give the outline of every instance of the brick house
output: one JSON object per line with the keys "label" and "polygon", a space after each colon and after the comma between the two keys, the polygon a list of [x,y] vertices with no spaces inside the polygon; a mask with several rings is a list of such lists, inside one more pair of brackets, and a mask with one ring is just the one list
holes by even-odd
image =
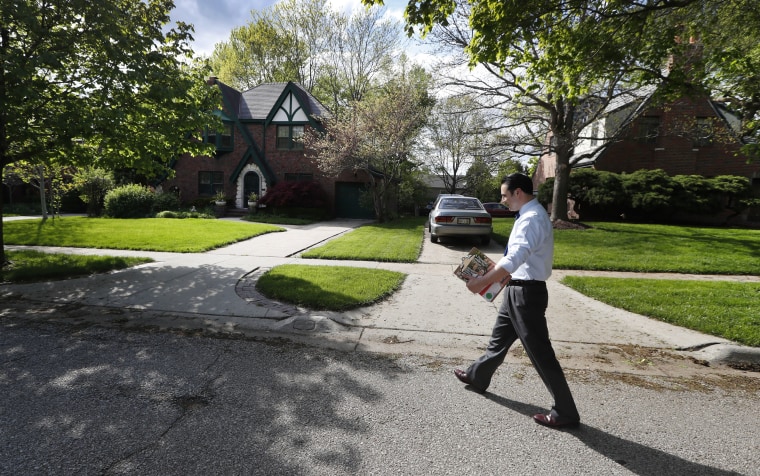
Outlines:
{"label": "brick house", "polygon": [[[596,121],[585,128],[570,160],[572,169],[589,168],[617,173],[629,173],[643,169],[662,169],[669,175],[699,175],[709,178],[721,175],[747,176],[754,188],[760,192],[760,163],[747,163],[747,158],[739,153],[742,143],[739,133],[740,119],[726,108],[724,104],[705,96],[684,97],[663,105],[652,105],[651,100],[654,88],[635,98],[613,104]],[[547,179],[555,175],[556,157],[553,152],[546,152],[540,158],[533,180],[535,189]],[[607,141],[608,145],[602,148],[603,141]]]}
{"label": "brick house", "polygon": [[241,93],[211,76],[207,84],[221,89],[222,107],[217,113],[224,124],[223,131],[205,131],[203,140],[217,144],[214,156],[181,156],[174,165],[175,176],[161,184],[164,189],[179,191],[183,203],[192,203],[200,199],[210,199],[220,190],[239,210],[247,207],[247,197],[252,191],[262,197],[268,188],[281,181],[313,180],[319,183],[327,194],[331,213],[336,216],[352,218],[373,217],[373,212],[361,206],[358,197],[368,181],[362,172],[345,171],[337,177],[328,177],[321,174],[315,161],[307,157],[301,140],[307,128],[319,128],[319,117],[329,117],[329,111],[315,98],[300,85],[292,82],[263,84]]}

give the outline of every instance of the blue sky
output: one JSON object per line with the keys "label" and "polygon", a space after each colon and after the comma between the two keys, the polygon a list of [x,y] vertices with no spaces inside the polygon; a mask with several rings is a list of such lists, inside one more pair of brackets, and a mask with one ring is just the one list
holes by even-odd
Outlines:
{"label": "blue sky", "polygon": [[[171,13],[172,21],[182,21],[193,24],[195,28],[193,48],[196,54],[210,55],[214,48],[215,44],[227,40],[232,29],[244,25],[250,21],[252,10],[262,10],[270,7],[277,2],[273,0],[175,0],[175,8]],[[349,11],[353,8],[364,8],[359,0],[330,0],[334,10]],[[407,0],[386,0],[385,4],[389,13],[400,19]]]}

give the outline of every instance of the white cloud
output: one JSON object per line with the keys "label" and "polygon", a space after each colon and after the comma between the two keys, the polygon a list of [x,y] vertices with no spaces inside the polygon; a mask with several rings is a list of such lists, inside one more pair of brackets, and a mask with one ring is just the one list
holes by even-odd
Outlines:
{"label": "white cloud", "polygon": [[[208,56],[212,53],[215,45],[228,39],[232,29],[244,25],[251,20],[251,10],[263,10],[269,8],[277,2],[276,0],[216,0],[212,2],[205,0],[175,0],[175,8],[171,13],[171,20],[193,24],[195,30],[193,48],[196,54]],[[403,12],[408,0],[385,0],[387,15],[399,21],[403,21]],[[360,0],[329,0],[332,10],[348,13],[355,9],[365,8]]]}
{"label": "white cloud", "polygon": [[196,54],[209,56],[213,51],[215,44],[227,40],[233,28],[244,25],[251,19],[250,10],[262,10],[274,4],[275,0],[217,0],[213,2],[206,0],[175,0],[175,8],[171,13],[171,20],[193,24],[195,30],[193,48]]}

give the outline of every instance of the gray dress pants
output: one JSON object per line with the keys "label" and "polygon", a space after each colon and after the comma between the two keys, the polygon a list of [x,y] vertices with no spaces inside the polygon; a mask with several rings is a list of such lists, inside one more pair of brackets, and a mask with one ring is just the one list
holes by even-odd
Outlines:
{"label": "gray dress pants", "polygon": [[467,369],[467,375],[475,388],[483,391],[487,389],[496,370],[504,361],[508,351],[514,342],[519,338],[533,365],[555,401],[552,411],[552,415],[572,419],[579,419],[579,415],[573,398],[562,369],[557,359],[549,337],[545,314],[548,303],[548,294],[545,283],[539,282],[528,285],[507,287],[486,352]]}

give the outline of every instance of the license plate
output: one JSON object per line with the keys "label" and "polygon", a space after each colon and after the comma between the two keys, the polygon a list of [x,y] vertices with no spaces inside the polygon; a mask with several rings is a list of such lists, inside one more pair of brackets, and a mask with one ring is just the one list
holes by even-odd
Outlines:
{"label": "license plate", "polygon": [[469,224],[470,221],[469,218],[457,218],[457,224]]}

